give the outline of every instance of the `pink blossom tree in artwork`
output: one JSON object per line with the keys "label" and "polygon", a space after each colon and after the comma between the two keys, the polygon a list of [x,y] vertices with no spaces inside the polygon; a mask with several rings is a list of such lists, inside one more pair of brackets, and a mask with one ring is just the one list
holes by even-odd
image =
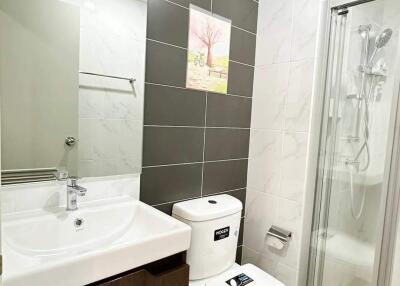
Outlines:
{"label": "pink blossom tree in artwork", "polygon": [[196,29],[193,32],[196,37],[202,42],[207,49],[207,61],[206,63],[208,67],[212,67],[213,65],[213,49],[214,45],[220,41],[222,34],[220,30],[216,24],[208,20],[205,24],[200,26],[202,26],[200,31]]}

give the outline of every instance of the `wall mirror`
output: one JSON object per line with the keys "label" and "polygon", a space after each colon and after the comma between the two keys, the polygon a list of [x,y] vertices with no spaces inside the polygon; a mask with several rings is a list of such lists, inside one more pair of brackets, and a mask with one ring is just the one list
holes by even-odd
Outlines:
{"label": "wall mirror", "polygon": [[1,106],[1,156],[2,184],[10,184],[63,179],[67,176],[96,177],[136,174],[141,171],[142,130],[146,34],[147,4],[145,0],[30,0],[0,0],[0,84]]}

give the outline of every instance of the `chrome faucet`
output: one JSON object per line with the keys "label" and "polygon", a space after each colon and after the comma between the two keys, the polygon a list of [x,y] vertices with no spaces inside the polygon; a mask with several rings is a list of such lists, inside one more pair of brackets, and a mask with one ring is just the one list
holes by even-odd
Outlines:
{"label": "chrome faucet", "polygon": [[77,186],[77,182],[78,178],[74,178],[72,177],[68,179],[67,186],[67,205],[66,210],[69,211],[74,211],[78,209],[77,202],[77,197],[80,196],[85,196],[87,189],[78,185]]}

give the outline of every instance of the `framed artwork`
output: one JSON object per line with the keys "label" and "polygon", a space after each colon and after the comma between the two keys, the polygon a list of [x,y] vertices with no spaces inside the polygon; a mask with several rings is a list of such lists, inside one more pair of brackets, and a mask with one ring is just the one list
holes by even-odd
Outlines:
{"label": "framed artwork", "polygon": [[214,15],[209,12],[195,6],[191,4],[190,9],[189,39],[188,48],[187,71],[186,87],[199,90],[204,90],[219,93],[227,93],[228,81],[229,61],[231,26],[231,21],[219,16]]}

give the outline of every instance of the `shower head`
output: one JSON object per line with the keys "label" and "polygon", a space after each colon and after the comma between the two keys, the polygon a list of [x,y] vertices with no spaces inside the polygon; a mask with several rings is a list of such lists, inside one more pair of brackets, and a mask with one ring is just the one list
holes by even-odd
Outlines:
{"label": "shower head", "polygon": [[380,49],[384,47],[390,40],[392,36],[393,32],[392,29],[385,29],[382,33],[377,36],[375,40],[375,45],[376,49]]}
{"label": "shower head", "polygon": [[393,32],[393,30],[391,29],[386,29],[380,33],[375,39],[375,47],[369,60],[369,65],[372,65],[372,63],[378,51],[386,45],[390,40],[392,36]]}

